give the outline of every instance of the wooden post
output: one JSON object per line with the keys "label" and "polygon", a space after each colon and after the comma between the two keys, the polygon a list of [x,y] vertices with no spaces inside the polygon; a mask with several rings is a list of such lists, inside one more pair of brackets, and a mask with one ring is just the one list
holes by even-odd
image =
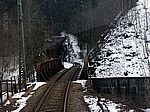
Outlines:
{"label": "wooden post", "polygon": [[1,106],[3,106],[3,102],[2,89],[2,82],[0,80],[0,94]]}
{"label": "wooden post", "polygon": [[14,93],[17,93],[18,92],[17,87],[15,76],[14,77],[14,83],[15,81],[14,88]]}
{"label": "wooden post", "polygon": [[34,82],[35,81],[34,76],[34,67],[33,70],[31,72],[31,82]]}
{"label": "wooden post", "polygon": [[9,91],[8,84],[8,80],[6,81],[7,91],[7,101],[9,98]]}
{"label": "wooden post", "polygon": [[11,79],[11,88],[12,96],[14,92],[13,91],[13,85],[12,76]]}

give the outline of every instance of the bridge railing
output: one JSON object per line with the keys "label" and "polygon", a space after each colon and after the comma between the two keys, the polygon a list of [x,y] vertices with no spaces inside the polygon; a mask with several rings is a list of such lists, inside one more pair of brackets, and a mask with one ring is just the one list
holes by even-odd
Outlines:
{"label": "bridge railing", "polygon": [[49,79],[50,78],[57,74],[57,73],[63,69],[64,69],[64,67],[62,63],[61,59],[51,59],[53,60],[48,60],[41,63],[37,64],[37,81],[48,81]]}

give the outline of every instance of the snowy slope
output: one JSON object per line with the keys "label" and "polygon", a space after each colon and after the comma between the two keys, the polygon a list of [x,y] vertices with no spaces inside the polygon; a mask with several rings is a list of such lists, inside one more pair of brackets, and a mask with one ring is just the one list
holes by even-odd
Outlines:
{"label": "snowy slope", "polygon": [[[17,108],[18,109],[11,111],[14,112],[20,112],[22,108],[23,109],[27,104],[27,100],[35,93],[33,92],[32,92],[26,97],[22,96],[26,93],[24,92],[20,92],[15,94],[12,96],[12,98],[17,99],[19,99],[15,102],[15,106],[13,106]],[[33,89],[31,90],[35,91],[41,86],[47,83],[44,82],[34,82],[33,84],[32,82],[30,86],[35,85]],[[9,100],[8,100],[5,105],[9,105]]]}
{"label": "snowy slope", "polygon": [[150,0],[139,0],[137,4],[137,6],[132,9],[123,17],[118,22],[108,33],[105,38],[106,42],[103,46],[99,45],[99,52],[97,52],[97,57],[91,60],[95,62],[93,66],[95,67],[95,76],[93,75],[95,77],[146,77],[144,76],[148,77],[150,76],[149,65],[150,55],[149,57],[150,49]]}
{"label": "snowy slope", "polygon": [[67,46],[67,53],[68,53],[66,57],[65,57],[68,63],[69,62],[74,63],[74,62],[79,63],[82,65],[83,64],[82,60],[83,61],[81,58],[80,53],[81,55],[81,50],[78,44],[78,41],[76,36],[69,34],[64,34],[63,32],[63,35],[66,35],[68,37],[65,42],[65,43]]}

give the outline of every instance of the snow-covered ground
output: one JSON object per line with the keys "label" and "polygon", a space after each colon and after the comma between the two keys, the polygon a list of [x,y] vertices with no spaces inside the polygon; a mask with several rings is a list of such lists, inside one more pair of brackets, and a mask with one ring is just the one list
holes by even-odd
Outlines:
{"label": "snow-covered ground", "polygon": [[150,75],[150,68],[149,70],[150,65],[149,60],[150,62],[150,0],[139,0],[136,7],[132,8],[125,16],[120,19],[117,24],[113,26],[107,34],[105,38],[106,40],[105,44],[103,46],[99,45],[99,52],[97,52],[97,54],[96,58],[92,59],[93,62],[95,62],[93,66],[95,67],[95,77],[93,74],[93,77],[105,78],[108,77],[149,77]]}
{"label": "snow-covered ground", "polygon": [[[6,92],[2,92],[2,102],[6,101],[7,97],[7,94]],[[12,93],[10,92],[8,92],[9,95],[12,95]],[[0,102],[1,104],[1,100]]]}
{"label": "snow-covered ground", "polygon": [[[89,95],[90,96],[85,96],[84,98],[86,103],[87,103],[89,108],[91,112],[101,112],[106,111],[111,112],[134,112],[134,109],[128,109],[125,107],[127,106],[120,103],[116,103],[112,101],[109,101],[111,100],[104,98],[100,98],[98,101],[98,97]],[[101,108],[100,106],[101,104]],[[102,110],[103,108],[103,111]]]}
{"label": "snow-covered ground", "polygon": [[[16,94],[11,98],[19,98],[19,100],[17,100],[15,104],[16,106],[17,107],[19,107],[15,110],[11,112],[18,112],[24,107],[28,104],[26,104],[27,99],[31,97],[33,95],[30,95],[26,97],[22,97],[23,94],[25,94],[25,92],[21,92]],[[20,106],[18,106],[18,105],[19,105]]]}
{"label": "snow-covered ground", "polygon": [[[30,95],[29,95],[26,97],[21,96],[25,94],[25,92],[20,92],[15,94],[11,97],[14,98],[18,99],[15,104],[15,107],[17,107],[17,109],[11,112],[18,112],[24,107],[27,105],[27,100],[31,97],[34,92],[31,92]],[[35,91],[36,90],[41,86],[47,83],[43,82],[34,82],[33,84],[32,82],[30,86],[35,85],[33,89],[31,90]],[[8,100],[5,105],[10,104],[10,101]]]}
{"label": "snow-covered ground", "polygon": [[[87,83],[86,85],[87,81],[85,80],[78,80],[76,81],[72,81],[75,83],[81,83],[81,84],[83,88],[84,96],[84,100],[88,106],[88,107],[90,111],[91,112],[102,112],[102,108],[104,111],[113,112],[134,112],[134,109],[127,109],[125,104],[124,106],[122,103],[116,103],[108,99],[104,98],[99,98],[99,100],[97,96],[88,95],[86,94],[87,90]],[[144,111],[147,112],[149,111]]]}

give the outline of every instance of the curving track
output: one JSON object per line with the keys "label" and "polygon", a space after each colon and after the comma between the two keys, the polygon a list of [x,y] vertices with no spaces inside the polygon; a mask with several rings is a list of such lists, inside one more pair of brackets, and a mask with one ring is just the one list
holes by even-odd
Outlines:
{"label": "curving track", "polygon": [[53,112],[51,111],[56,112],[66,112],[67,108],[67,101],[69,90],[70,85],[72,77],[81,70],[79,65],[75,65],[77,66],[74,66],[60,76],[53,81],[54,82],[50,84],[49,87],[41,100],[38,105],[34,112]]}

